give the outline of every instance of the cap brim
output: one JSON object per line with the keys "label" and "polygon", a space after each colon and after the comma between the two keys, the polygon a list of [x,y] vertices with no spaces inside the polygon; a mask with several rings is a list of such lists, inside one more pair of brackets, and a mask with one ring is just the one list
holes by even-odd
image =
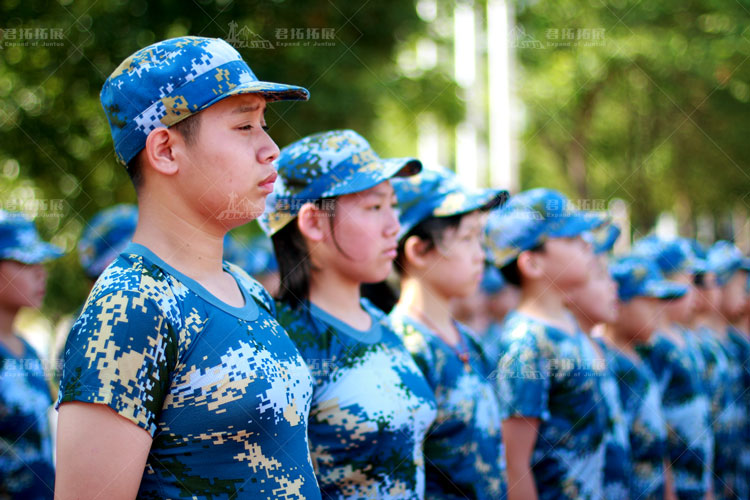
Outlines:
{"label": "cap brim", "polygon": [[591,212],[578,212],[565,217],[565,222],[558,228],[548,233],[547,236],[553,238],[557,238],[574,237],[579,236],[586,232],[600,227],[609,220],[607,216]]}
{"label": "cap brim", "polygon": [[592,247],[595,254],[601,254],[609,252],[614,246],[621,233],[620,229],[617,225],[611,224],[600,230],[605,232],[604,237],[600,238],[595,235],[592,243]]}
{"label": "cap brim", "polygon": [[12,260],[30,265],[43,263],[49,261],[57,259],[64,255],[64,251],[55,245],[40,241],[31,248],[25,248],[21,249],[17,252],[4,252],[0,259],[6,260]]}
{"label": "cap brim", "polygon": [[652,281],[645,284],[643,291],[639,296],[651,297],[659,299],[676,299],[684,296],[688,291],[688,286],[680,283],[664,280]]}
{"label": "cap brim", "polygon": [[[267,101],[294,100],[308,100],[310,95],[309,91],[302,87],[271,82],[259,81],[254,81],[241,84],[219,97],[225,97],[243,94],[260,94],[264,96]],[[206,107],[217,101],[214,101],[204,107]]]}
{"label": "cap brim", "polygon": [[359,171],[344,179],[332,189],[325,192],[325,197],[339,196],[361,192],[376,186],[393,177],[407,177],[418,174],[422,169],[422,163],[417,158],[392,158],[380,159],[367,166],[368,170],[374,172],[374,175],[366,176],[359,176]]}

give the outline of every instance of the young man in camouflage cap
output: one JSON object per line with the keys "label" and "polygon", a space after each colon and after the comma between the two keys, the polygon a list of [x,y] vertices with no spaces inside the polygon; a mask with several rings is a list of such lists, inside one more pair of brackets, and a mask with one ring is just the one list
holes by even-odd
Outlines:
{"label": "young man in camouflage cap", "polygon": [[101,95],[120,163],[126,164],[138,192],[139,221],[132,242],[100,276],[70,334],[66,348],[59,398],[57,498],[256,498],[314,499],[321,498],[309,457],[306,434],[312,379],[299,353],[274,318],[273,302],[263,288],[238,267],[222,261],[222,242],[228,230],[260,216],[276,177],[272,163],[280,151],[265,131],[264,111],[267,101],[308,98],[303,88],[259,81],[238,53],[223,40],[184,36],[153,44],[128,57],[105,82]]}

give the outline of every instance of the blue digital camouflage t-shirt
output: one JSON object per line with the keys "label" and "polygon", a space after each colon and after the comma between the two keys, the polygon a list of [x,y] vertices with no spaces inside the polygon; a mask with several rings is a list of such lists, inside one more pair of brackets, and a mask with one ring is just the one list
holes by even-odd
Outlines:
{"label": "blue digital camouflage t-shirt", "polygon": [[315,383],[309,421],[310,448],[323,498],[380,499],[418,499],[423,497],[425,489],[423,443],[426,434],[436,415],[436,405],[433,393],[413,359],[391,327],[385,315],[363,299],[362,306],[371,316],[372,324],[368,331],[356,330],[313,304],[306,301],[295,309],[284,303],[277,303],[278,320],[287,330],[310,367]]}
{"label": "blue digital camouflage t-shirt", "polygon": [[608,429],[608,411],[600,383],[604,366],[603,360],[598,360],[589,340],[583,332],[568,333],[514,310],[505,320],[500,349],[502,353],[497,370],[497,379],[502,418],[523,417],[540,419],[539,430],[531,460],[531,467],[540,500],[579,499],[603,499],[603,476],[606,440]]}
{"label": "blue digital camouflage t-shirt", "polygon": [[608,366],[618,383],[620,400],[628,431],[632,467],[624,471],[630,481],[630,498],[646,500],[662,500],[664,496],[664,464],[666,457],[666,445],[667,433],[666,424],[661,406],[661,396],[656,379],[648,366],[639,358],[624,353],[604,340],[601,344],[605,350]]}
{"label": "blue digital camouflage t-shirt", "polygon": [[101,274],[71,331],[66,345],[58,405],[71,401],[103,404],[150,433],[153,440],[139,492],[138,498],[229,498],[301,500],[321,498],[307,448],[307,418],[312,392],[312,377],[299,352],[272,314],[273,302],[262,287],[237,266],[224,262],[224,270],[234,277],[245,299],[244,307],[233,307],[217,299],[194,280],[177,271],[145,247],[133,243]]}
{"label": "blue digital camouflage t-shirt", "polygon": [[0,498],[13,498],[34,500],[41,499],[52,499],[54,490],[54,473],[52,443],[48,411],[53,401],[44,365],[30,345],[21,338],[25,352],[20,356],[16,356],[0,343]]}
{"label": "blue digital camouflage t-shirt", "polygon": [[662,407],[667,427],[667,451],[676,492],[680,499],[703,499],[711,484],[711,465],[713,461],[713,434],[710,417],[710,402],[701,378],[702,356],[698,349],[685,335],[685,345],[678,346],[662,334],[657,332],[652,337],[648,343],[636,346],[636,350],[641,358],[645,361],[656,377],[662,397]]}
{"label": "blue digital camouflage t-shirt", "polygon": [[740,498],[750,498],[750,338],[737,328],[730,326],[728,330],[728,339],[734,346],[733,351],[736,357],[734,361],[740,368],[741,378],[740,387],[741,395],[738,402],[741,409],[742,423],[742,429],[741,450],[739,458],[739,472],[737,484],[737,492]]}
{"label": "blue digital camouflage t-shirt", "polygon": [[600,350],[599,356],[604,360],[606,368],[603,372],[600,383],[608,411],[608,430],[606,438],[605,465],[603,474],[604,490],[604,495],[607,500],[627,500],[631,498],[630,485],[633,465],[632,463],[628,428],[623,409],[620,394],[620,387],[613,367],[612,353],[602,338],[592,339]]}
{"label": "blue digital camouflage t-shirt", "polygon": [[397,307],[390,315],[393,327],[411,353],[435,393],[438,407],[437,419],[429,431],[424,447],[426,463],[426,494],[428,498],[453,498],[498,499],[505,497],[505,460],[500,428],[500,409],[489,367],[478,344],[465,326],[455,323],[465,346],[466,363],[460,359],[456,351],[425,325],[405,314]]}

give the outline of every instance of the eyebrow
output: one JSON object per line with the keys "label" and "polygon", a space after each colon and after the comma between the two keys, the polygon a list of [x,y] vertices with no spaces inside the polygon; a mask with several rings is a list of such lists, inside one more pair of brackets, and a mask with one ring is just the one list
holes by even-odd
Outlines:
{"label": "eyebrow", "polygon": [[256,103],[251,105],[242,105],[234,109],[231,113],[234,114],[239,114],[258,111],[258,110],[265,111],[265,104],[263,104],[262,109],[260,104]]}

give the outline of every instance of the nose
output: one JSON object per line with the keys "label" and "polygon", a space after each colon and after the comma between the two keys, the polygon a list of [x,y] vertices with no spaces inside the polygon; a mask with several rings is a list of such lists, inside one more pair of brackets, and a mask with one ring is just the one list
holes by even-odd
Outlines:
{"label": "nose", "polygon": [[400,229],[400,224],[398,216],[398,211],[392,207],[388,207],[388,216],[385,231],[386,237],[395,237],[398,233]]}
{"label": "nose", "polygon": [[258,161],[263,164],[270,164],[278,158],[280,151],[276,144],[267,132],[263,129],[262,138],[256,153]]}

